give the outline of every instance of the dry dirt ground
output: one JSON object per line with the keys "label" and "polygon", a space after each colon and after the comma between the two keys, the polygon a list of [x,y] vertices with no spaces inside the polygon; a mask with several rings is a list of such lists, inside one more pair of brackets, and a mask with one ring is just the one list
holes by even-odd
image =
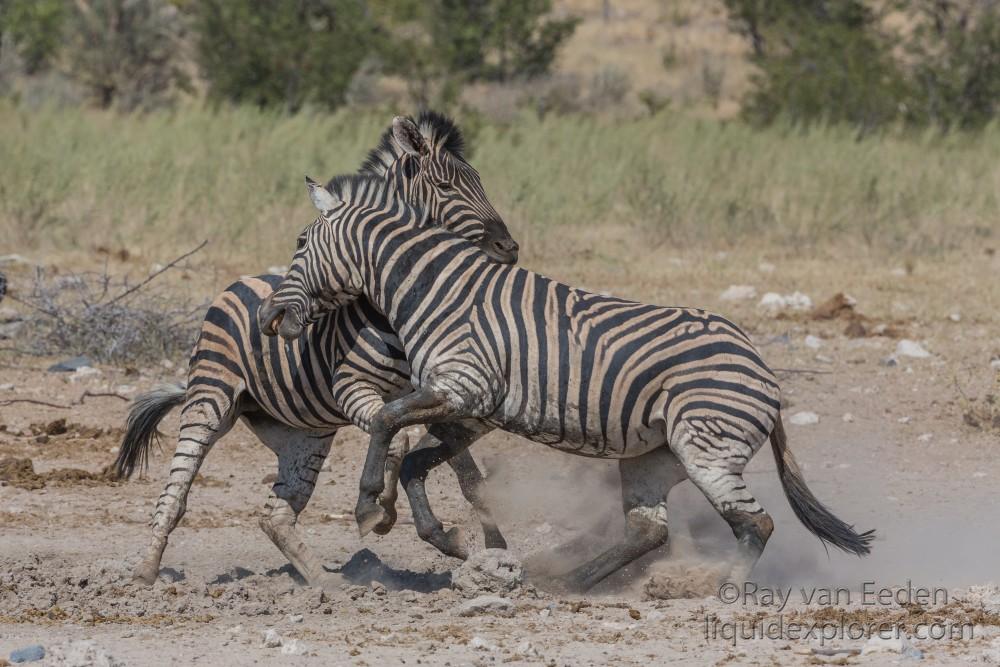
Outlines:
{"label": "dry dirt ground", "polygon": [[[359,539],[351,515],[365,440],[357,430],[345,429],[339,436],[301,525],[331,568],[355,583],[327,592],[305,587],[256,525],[275,463],[272,455],[239,426],[212,451],[189,498],[188,513],[166,549],[160,581],[148,589],[130,585],[129,573],[147,539],[147,522],[167,473],[177,414],[162,425],[168,437],[144,478],[118,484],[100,474],[114,458],[127,404],[113,397],[97,397],[65,410],[24,403],[0,406],[0,458],[31,459],[33,469],[8,470],[0,489],[0,654],[38,642],[55,654],[70,641],[93,640],[95,651],[124,664],[554,664],[880,664],[918,660],[901,653],[853,654],[867,644],[856,624],[900,623],[925,664],[1000,661],[1000,592],[996,588],[1000,531],[997,527],[1000,419],[986,396],[998,388],[990,359],[1000,353],[997,288],[1000,259],[985,255],[919,266],[800,260],[779,267],[743,262],[737,270],[721,256],[697,265],[664,261],[640,277],[590,264],[549,268],[553,275],[589,276],[588,283],[657,302],[698,304],[720,310],[746,326],[782,379],[790,443],[814,492],[850,523],[879,530],[871,557],[860,559],[826,551],[794,518],[779,488],[770,451],[762,450],[749,467],[748,481],[776,522],[775,533],[754,573],[757,596],[719,592],[719,562],[734,546],[727,527],[688,483],[677,487],[670,498],[671,544],[584,596],[554,596],[526,585],[512,595],[514,616],[457,616],[465,596],[449,585],[456,563],[418,540],[401,499],[401,519],[390,536]],[[561,555],[567,568],[621,532],[614,464],[569,457],[497,432],[472,451],[489,475],[491,500],[513,551],[525,561],[583,535],[586,544]],[[31,398],[70,405],[86,390],[132,393],[179,377],[181,364],[134,370],[100,367],[101,374],[77,380],[44,371],[50,359],[0,357],[0,400]],[[854,296],[864,321],[848,312],[823,320],[806,311],[768,317],[756,307],[763,291],[792,292],[794,287],[821,302],[843,288]],[[465,526],[478,541],[473,515],[459,498],[452,474],[443,469],[430,480],[431,501],[444,521]],[[902,337],[921,342],[931,356],[888,361]],[[754,285],[759,293],[753,300],[722,301],[719,294],[731,283]],[[879,601],[865,590],[909,588],[897,601]],[[819,423],[795,426],[789,419],[803,410],[817,414]],[[786,607],[767,599],[768,589],[792,592]],[[273,628],[284,646],[266,647],[263,634]],[[731,637],[735,633],[769,632],[768,638]],[[935,589],[934,600],[923,599],[920,588]]]}

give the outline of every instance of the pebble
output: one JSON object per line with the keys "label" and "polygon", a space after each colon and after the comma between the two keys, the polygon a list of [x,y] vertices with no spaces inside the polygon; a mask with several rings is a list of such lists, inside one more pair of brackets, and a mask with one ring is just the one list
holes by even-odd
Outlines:
{"label": "pebble", "polygon": [[819,337],[812,335],[807,335],[804,340],[805,346],[811,349],[818,349],[823,346],[823,341]]}
{"label": "pebble", "polygon": [[1000,370],[1000,356],[991,359],[990,364],[991,369],[996,370]]}
{"label": "pebble", "polygon": [[283,275],[287,273],[289,267],[280,265],[275,265],[267,268],[267,273],[272,274]]}
{"label": "pebble", "polygon": [[520,643],[516,648],[516,653],[520,656],[531,658],[532,657],[539,657],[539,652],[531,642],[526,640]]}
{"label": "pebble", "polygon": [[819,423],[820,419],[816,413],[807,411],[801,411],[792,415],[789,419],[790,424],[803,426],[806,425],[814,425]]}
{"label": "pebble", "polygon": [[724,301],[730,301],[749,300],[757,297],[757,292],[756,288],[750,285],[732,285],[722,292],[719,298]]}
{"label": "pebble", "polygon": [[287,622],[295,624],[303,622],[303,618],[304,618],[302,614],[291,614],[286,616],[286,620]]}
{"label": "pebble", "polygon": [[842,421],[846,423],[852,423],[856,420],[853,414],[849,412],[845,413],[844,413],[842,417]]}
{"label": "pebble", "polygon": [[765,293],[758,304],[758,308],[773,316],[778,314],[786,310],[795,311],[804,311],[812,308],[812,300],[806,295],[797,291],[791,294],[783,295],[773,292]]}
{"label": "pebble", "polygon": [[273,628],[268,628],[263,635],[263,646],[266,648],[276,648],[282,645],[282,636]]}
{"label": "pebble", "polygon": [[497,646],[488,640],[480,636],[474,636],[469,642],[470,647],[476,650],[494,651],[499,650]]}
{"label": "pebble", "polygon": [[880,360],[880,365],[887,367],[894,367],[898,366],[898,358],[894,355],[890,355]]}
{"label": "pebble", "polygon": [[40,645],[32,645],[11,651],[9,659],[13,664],[32,662],[42,660],[46,654],[44,647]]}
{"label": "pebble", "polygon": [[904,356],[915,358],[927,358],[932,355],[923,347],[918,342],[906,339],[902,339],[897,344],[895,355]]}
{"label": "pebble", "polygon": [[929,442],[933,439],[933,433],[924,433],[917,437],[917,440],[924,443]]}
{"label": "pebble", "polygon": [[456,612],[458,616],[464,617],[468,617],[480,615],[492,615],[504,617],[511,617],[515,615],[515,607],[513,602],[507,598],[496,596],[485,595],[474,598],[463,603]]}
{"label": "pebble", "polygon": [[281,642],[281,654],[288,655],[300,655],[306,652],[307,649],[304,643],[297,639],[289,639]]}
{"label": "pebble", "polygon": [[957,312],[953,312],[948,315],[948,319],[953,322],[957,323],[961,321],[961,314]]}
{"label": "pebble", "polygon": [[884,637],[877,635],[872,636],[862,648],[862,655],[869,655],[879,653],[893,653],[902,655],[904,657],[918,660],[923,658],[923,653],[913,645],[904,633],[898,636]]}
{"label": "pebble", "polygon": [[2,383],[4,384],[0,384],[0,391],[14,391],[15,387],[15,385],[11,383]]}

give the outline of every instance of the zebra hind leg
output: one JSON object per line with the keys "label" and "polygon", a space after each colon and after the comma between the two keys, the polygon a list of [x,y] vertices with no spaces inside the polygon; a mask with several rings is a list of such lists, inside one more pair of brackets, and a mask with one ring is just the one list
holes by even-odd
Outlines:
{"label": "zebra hind leg", "polygon": [[541,586],[567,592],[579,592],[586,591],[611,574],[646,554],[666,544],[668,540],[667,513],[667,498],[670,490],[686,477],[684,469],[670,451],[664,447],[634,458],[620,460],[619,465],[622,488],[622,499],[626,522],[624,539],[588,562],[561,576],[540,580]]}
{"label": "zebra hind leg", "polygon": [[153,583],[158,575],[161,561],[169,536],[185,514],[188,494],[201,465],[214,443],[232,428],[236,418],[236,408],[231,394],[219,395],[214,389],[206,396],[196,384],[188,388],[188,398],[182,411],[177,447],[172,461],[168,480],[159,498],[151,521],[152,539],[134,573],[133,579],[148,585]]}
{"label": "zebra hind leg", "polygon": [[263,417],[248,419],[250,427],[266,446],[278,456],[278,472],[259,524],[261,529],[310,585],[328,588],[339,586],[342,582],[339,576],[326,571],[321,560],[305,541],[297,527],[297,519],[311,498],[319,472],[330,450],[333,434],[317,436]]}
{"label": "zebra hind leg", "polygon": [[773,522],[771,518],[751,493],[742,475],[744,468],[760,446],[747,437],[743,431],[724,418],[690,418],[679,425],[671,448],[683,464],[688,476],[730,526],[738,542],[738,556],[730,572],[729,581],[740,582],[745,581],[761,555],[773,530]]}

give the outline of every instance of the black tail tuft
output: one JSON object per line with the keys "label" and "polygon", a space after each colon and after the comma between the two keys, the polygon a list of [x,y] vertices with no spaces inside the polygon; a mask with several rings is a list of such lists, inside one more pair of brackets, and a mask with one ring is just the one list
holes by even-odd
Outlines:
{"label": "black tail tuft", "polygon": [[147,466],[149,449],[154,441],[159,442],[158,425],[171,410],[185,401],[186,388],[181,385],[159,387],[137,397],[134,401],[127,417],[126,430],[115,464],[115,468],[118,478],[129,478],[137,468]]}
{"label": "black tail tuft", "polygon": [[817,499],[807,486],[796,461],[787,447],[787,442],[781,418],[779,413],[770,438],[781,482],[786,496],[795,514],[805,527],[824,542],[832,545],[846,552],[861,556],[869,554],[871,549],[870,544],[876,535],[873,529],[860,534],[850,525],[838,518]]}

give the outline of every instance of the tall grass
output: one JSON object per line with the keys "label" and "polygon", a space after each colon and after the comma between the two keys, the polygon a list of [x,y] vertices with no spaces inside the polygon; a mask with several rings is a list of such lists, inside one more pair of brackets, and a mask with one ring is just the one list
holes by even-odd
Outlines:
{"label": "tall grass", "polygon": [[[794,251],[813,248],[858,248],[881,252],[931,253],[997,238],[1000,183],[1000,126],[976,135],[887,135],[858,141],[850,130],[834,128],[756,130],[741,124],[663,114],[651,119],[613,122],[579,118],[522,119],[510,125],[481,125],[474,134],[472,159],[496,205],[525,244],[586,227],[612,229],[652,243],[719,248],[760,242]],[[287,260],[296,232],[313,217],[302,182],[303,174],[323,178],[356,169],[392,114],[274,115],[250,109],[214,111],[196,109],[128,116],[73,110],[26,111],[2,106],[0,120],[0,253],[99,246],[150,249],[189,247],[202,238],[212,239],[211,256],[261,264]]]}

